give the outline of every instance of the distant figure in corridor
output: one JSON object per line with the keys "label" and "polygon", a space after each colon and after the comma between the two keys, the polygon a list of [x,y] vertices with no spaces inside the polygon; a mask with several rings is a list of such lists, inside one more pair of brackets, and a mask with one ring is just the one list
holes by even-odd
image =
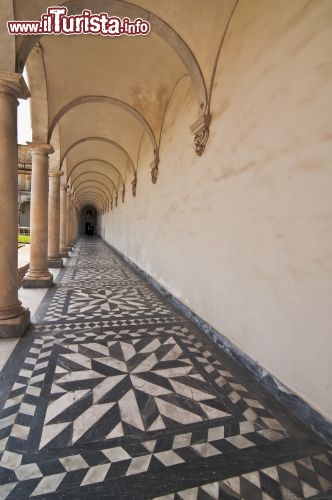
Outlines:
{"label": "distant figure in corridor", "polygon": [[94,229],[94,227],[91,223],[87,223],[86,226],[86,235],[89,236],[93,237]]}

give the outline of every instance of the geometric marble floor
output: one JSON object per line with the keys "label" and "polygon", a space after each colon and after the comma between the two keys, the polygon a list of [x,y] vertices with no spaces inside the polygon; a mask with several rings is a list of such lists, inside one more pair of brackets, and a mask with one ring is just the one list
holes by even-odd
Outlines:
{"label": "geometric marble floor", "polygon": [[332,450],[290,417],[219,349],[100,240],[82,238],[76,246],[72,256],[41,304],[25,337],[21,339],[5,366],[0,379],[0,499],[52,498],[63,499],[239,499],[250,500],[332,498]]}

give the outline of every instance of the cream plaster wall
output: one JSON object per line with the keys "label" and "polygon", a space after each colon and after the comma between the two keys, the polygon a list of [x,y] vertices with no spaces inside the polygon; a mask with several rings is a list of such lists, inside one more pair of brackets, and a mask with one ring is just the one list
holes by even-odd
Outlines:
{"label": "cream plaster wall", "polygon": [[220,56],[213,93],[211,135],[202,158],[195,155],[188,127],[195,119],[195,98],[188,79],[182,79],[175,92],[167,113],[161,142],[159,179],[156,185],[151,184],[148,162],[148,143],[142,145],[138,173],[137,197],[133,198],[127,185],[126,202],[102,217],[102,233],[107,240],[122,251],[198,314],[322,413],[332,418],[332,308],[331,263],[332,176],[331,159],[332,153],[331,84],[332,6],[330,0],[268,2],[264,0],[244,0],[239,3]]}

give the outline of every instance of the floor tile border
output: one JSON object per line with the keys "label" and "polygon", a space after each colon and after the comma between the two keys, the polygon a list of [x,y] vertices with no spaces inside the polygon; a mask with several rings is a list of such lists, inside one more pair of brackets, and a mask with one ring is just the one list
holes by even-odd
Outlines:
{"label": "floor tile border", "polygon": [[286,409],[290,412],[299,420],[332,447],[332,422],[327,418],[316,410],[308,403],[260,365],[235,345],[226,337],[190,309],[190,308],[177,298],[154,278],[141,268],[121,251],[102,238],[100,239],[128,264],[141,276],[147,280],[163,297],[168,299],[181,313],[194,323],[204,334],[208,335],[219,348],[250,373],[258,383],[262,384],[267,391]]}

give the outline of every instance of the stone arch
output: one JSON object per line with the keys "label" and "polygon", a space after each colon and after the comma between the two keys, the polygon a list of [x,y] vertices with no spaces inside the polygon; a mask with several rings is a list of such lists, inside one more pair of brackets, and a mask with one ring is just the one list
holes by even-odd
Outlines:
{"label": "stone arch", "polygon": [[95,193],[90,193],[83,193],[78,197],[77,198],[77,203],[79,204],[83,201],[87,201],[91,199],[95,200],[99,204],[100,204],[103,209],[106,208],[107,204],[105,204],[103,199],[98,195]]}
{"label": "stone arch", "polygon": [[107,193],[106,193],[101,189],[99,187],[93,186],[89,186],[91,187],[85,187],[76,190],[76,195],[77,199],[81,194],[86,194],[84,193],[91,194],[98,194],[103,200],[106,205],[107,205],[108,199]]}
{"label": "stone arch", "polygon": [[[94,0],[94,10],[101,12],[106,12],[111,10],[113,15],[117,15],[117,11],[120,17],[127,16],[134,19],[138,17],[149,20],[151,31],[155,33],[159,36],[168,44],[183,63],[187,71],[190,76],[197,94],[199,113],[204,114],[207,109],[208,103],[208,96],[205,81],[200,67],[193,53],[182,37],[168,24],[158,16],[143,8],[123,0]],[[39,35],[26,35],[16,58],[16,67],[18,72],[22,72],[27,58],[33,46],[41,36]],[[68,8],[68,15],[80,14],[83,9],[87,9],[91,7],[90,0],[70,0],[61,3]]]}
{"label": "stone arch", "polygon": [[157,143],[154,134],[150,125],[143,115],[139,113],[136,109],[122,100],[107,96],[95,96],[82,96],[75,99],[65,105],[56,115],[53,119],[49,127],[48,136],[48,141],[49,141],[55,126],[65,114],[76,107],[87,103],[100,102],[111,105],[116,106],[122,109],[134,117],[142,126],[146,131],[151,141],[152,146],[154,153],[157,149]]}
{"label": "stone arch", "polygon": [[0,22],[2,27],[3,27],[0,31],[0,45],[1,49],[0,54],[0,67],[1,71],[14,72],[16,67],[15,58],[15,37],[8,34],[7,29],[5,28],[7,21],[11,21],[15,18],[14,13],[14,4],[13,0],[1,0]]}
{"label": "stone arch", "polygon": [[68,180],[70,180],[74,170],[83,164],[87,162],[92,161],[102,163],[112,167],[118,173],[120,180],[121,178],[122,187],[124,187],[124,180],[121,174],[117,168],[111,163],[105,160],[98,159],[92,158],[94,159],[86,159],[80,162],[73,166],[71,170],[68,173]]}
{"label": "stone arch", "polygon": [[88,141],[100,141],[108,143],[113,145],[118,148],[118,149],[124,153],[128,161],[128,164],[131,168],[134,174],[135,174],[136,169],[133,161],[126,149],[116,142],[110,139],[105,138],[101,137],[94,137],[90,137],[82,138],[76,141],[65,151],[60,160],[60,163],[61,169],[66,156],[67,156],[69,152],[80,144],[81,144]]}
{"label": "stone arch", "polygon": [[31,97],[30,103],[32,138],[32,142],[47,143],[48,141],[48,103],[47,86],[43,56],[40,44],[37,42],[30,52],[26,62],[26,66],[29,84],[29,89]]}
{"label": "stone arch", "polygon": [[[102,186],[106,189],[106,191],[110,197],[112,197],[112,193],[110,189],[103,183],[102,182],[95,179],[91,180],[92,179],[88,179],[84,181],[82,181],[78,184],[77,188],[75,186],[73,182],[73,188],[76,189],[77,189],[81,186],[84,184],[89,183],[96,183]],[[113,186],[112,184],[113,188],[114,188],[114,183]]]}
{"label": "stone arch", "polygon": [[76,197],[77,196],[82,192],[89,190],[92,192],[99,192],[100,194],[102,193],[105,197],[106,202],[109,198],[112,198],[111,194],[108,191],[108,190],[95,184],[91,184],[88,186],[84,186],[82,185],[86,183],[81,183],[75,190]]}

